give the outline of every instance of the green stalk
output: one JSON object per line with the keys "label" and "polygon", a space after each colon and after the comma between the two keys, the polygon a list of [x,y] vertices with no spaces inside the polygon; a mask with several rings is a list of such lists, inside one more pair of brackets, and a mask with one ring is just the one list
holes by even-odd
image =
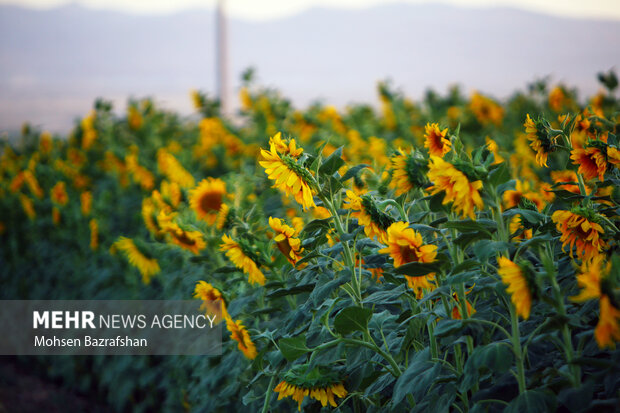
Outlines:
{"label": "green stalk", "polygon": [[267,413],[269,409],[269,406],[270,400],[272,396],[274,385],[276,379],[276,375],[274,374],[271,378],[271,379],[268,386],[267,391],[265,395],[265,398],[263,406],[261,413]]}
{"label": "green stalk", "polygon": [[519,389],[519,393],[522,394],[527,390],[526,386],[524,364],[522,349],[520,341],[520,337],[518,316],[513,306],[511,304],[509,307],[511,319],[511,332],[512,330],[511,340],[516,361],[517,373],[516,377],[518,382]]}
{"label": "green stalk", "polygon": [[[558,312],[564,321],[567,314],[563,296],[559,285],[557,281],[554,264],[549,255],[542,251],[540,252],[546,272],[551,284],[554,294]],[[580,386],[581,378],[580,366],[573,364],[575,357],[571,335],[568,324],[563,321],[562,324],[562,336],[564,343],[565,356],[570,370],[573,377],[573,385],[576,387]]]}

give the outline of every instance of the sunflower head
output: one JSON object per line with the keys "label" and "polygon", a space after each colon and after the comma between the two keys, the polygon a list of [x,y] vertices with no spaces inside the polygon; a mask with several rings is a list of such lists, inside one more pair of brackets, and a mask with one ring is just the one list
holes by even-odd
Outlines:
{"label": "sunflower head", "polygon": [[190,191],[190,206],[194,211],[199,220],[200,219],[204,220],[211,225],[216,221],[219,212],[222,207],[224,198],[226,197],[226,184],[221,179],[210,177],[202,180],[197,187]]}
{"label": "sunflower head", "polygon": [[429,154],[433,156],[443,157],[445,154],[451,150],[451,141],[445,137],[447,136],[448,129],[440,130],[440,129],[437,123],[427,123],[425,127],[424,143],[424,147],[428,148]]}
{"label": "sunflower head", "polygon": [[302,258],[302,254],[304,250],[301,246],[301,240],[295,236],[297,236],[297,231],[293,228],[287,225],[277,218],[269,217],[269,225],[275,233],[273,240],[275,241],[277,247],[289,262],[294,265]]}
{"label": "sunflower head", "polygon": [[51,198],[53,202],[59,205],[63,206],[67,204],[69,199],[67,193],[66,189],[66,185],[64,181],[61,181],[56,183],[56,184],[51,190]]}
{"label": "sunflower head", "polygon": [[245,357],[251,360],[257,357],[257,350],[255,344],[252,342],[251,337],[245,326],[243,324],[241,320],[234,321],[231,317],[227,316],[226,319],[226,326],[230,333],[231,333],[230,338],[238,343],[237,348],[243,353]]}
{"label": "sunflower head", "polygon": [[536,153],[536,161],[538,165],[547,167],[547,160],[550,153],[556,150],[556,146],[559,134],[551,131],[549,123],[545,120],[539,119],[535,121],[530,118],[528,113],[524,125],[528,140],[530,140],[530,146]]}
{"label": "sunflower head", "polygon": [[206,315],[215,316],[215,323],[218,323],[228,316],[224,299],[221,292],[210,284],[201,280],[196,283],[193,296],[195,299],[199,299],[203,301],[203,303],[200,308],[205,311]]}
{"label": "sunflower head", "polygon": [[557,210],[552,215],[552,220],[556,225],[557,229],[561,234],[562,249],[568,247],[570,255],[573,258],[573,247],[577,253],[577,257],[588,261],[594,258],[607,248],[607,244],[603,238],[605,231],[600,223],[600,219],[596,213],[587,207],[576,207],[571,210]]}
{"label": "sunflower head", "polygon": [[286,397],[290,397],[297,402],[299,411],[305,398],[314,399],[320,402],[322,407],[326,407],[328,403],[331,407],[338,407],[334,397],[343,398],[348,394],[342,382],[336,373],[323,366],[316,366],[311,370],[307,364],[299,365],[294,367],[286,373],[283,379],[273,390],[278,394],[278,401]]}
{"label": "sunflower head", "polygon": [[498,257],[498,271],[503,283],[507,285],[507,292],[511,295],[511,300],[515,307],[518,315],[527,320],[530,314],[533,296],[534,286],[530,276],[529,269],[525,262],[516,263],[505,257]]}
{"label": "sunflower head", "polygon": [[392,175],[392,179],[390,183],[390,187],[395,188],[397,197],[415,188],[422,188],[428,185],[428,181],[426,175],[428,168],[426,162],[419,152],[415,152],[406,154],[399,148],[396,153],[390,158],[391,164],[390,168]]}

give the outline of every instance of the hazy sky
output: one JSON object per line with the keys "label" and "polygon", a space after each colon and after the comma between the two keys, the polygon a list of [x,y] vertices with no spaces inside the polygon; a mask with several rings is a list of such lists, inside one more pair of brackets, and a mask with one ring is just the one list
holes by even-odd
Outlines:
{"label": "hazy sky", "polygon": [[[463,0],[402,0],[398,1],[386,0],[225,0],[229,11],[234,16],[247,19],[265,20],[294,14],[310,7],[318,7],[359,8],[381,4],[398,2],[403,3],[445,3],[475,8],[482,7],[506,6],[564,16],[581,17],[599,17],[615,19],[620,19],[620,0]],[[36,0],[0,0],[0,4],[12,4],[38,8],[48,8],[73,3],[79,4],[94,8],[109,9],[127,11],[138,13],[167,13],[190,8],[212,8],[217,0]]]}

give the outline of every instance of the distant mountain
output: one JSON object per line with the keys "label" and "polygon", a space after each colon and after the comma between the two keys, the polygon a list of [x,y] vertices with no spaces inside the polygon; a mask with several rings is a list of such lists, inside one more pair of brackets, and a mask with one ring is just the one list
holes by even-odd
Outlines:
{"label": "distant mountain", "polygon": [[[266,22],[231,20],[229,26],[231,76],[235,91],[240,73],[249,66],[256,67],[260,84],[277,88],[302,106],[317,98],[339,105],[357,101],[376,102],[376,81],[390,78],[408,94],[418,98],[428,86],[444,91],[449,84],[460,83],[468,90],[477,89],[502,97],[536,78],[547,75],[578,87],[585,95],[597,91],[595,74],[620,64],[620,21],[561,18],[506,8],[468,9],[450,6],[394,4],[359,10],[311,9],[295,16]],[[18,128],[25,119],[53,130],[67,130],[76,116],[86,113],[97,95],[115,100],[122,109],[127,96],[153,96],[166,106],[188,114],[190,110],[189,89],[196,88],[214,91],[214,13],[207,10],[188,11],[165,16],[146,16],[68,6],[45,11],[37,11],[11,6],[0,6],[0,131]]]}

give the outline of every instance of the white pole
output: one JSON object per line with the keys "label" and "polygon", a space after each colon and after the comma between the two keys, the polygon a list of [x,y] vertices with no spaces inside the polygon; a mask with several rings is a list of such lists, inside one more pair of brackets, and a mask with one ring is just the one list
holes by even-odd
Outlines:
{"label": "white pole", "polygon": [[228,67],[227,32],[225,12],[225,0],[217,0],[216,23],[216,69],[217,95],[220,101],[221,113],[224,115],[228,114]]}

